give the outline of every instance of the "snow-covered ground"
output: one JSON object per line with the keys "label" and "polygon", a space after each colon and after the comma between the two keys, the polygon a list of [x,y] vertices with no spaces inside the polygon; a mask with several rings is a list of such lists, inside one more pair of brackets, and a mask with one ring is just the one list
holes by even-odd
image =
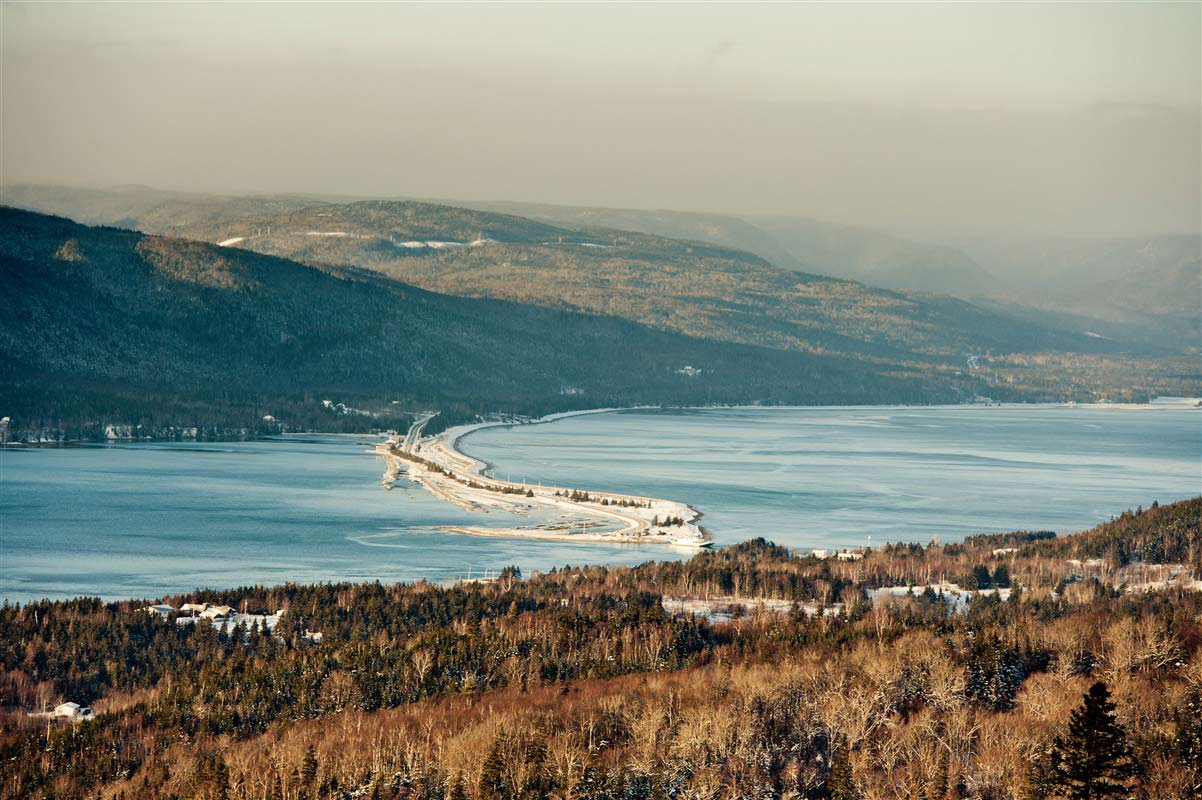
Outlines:
{"label": "snow-covered ground", "polygon": [[759,613],[772,614],[782,616],[792,614],[795,607],[809,617],[817,616],[821,612],[825,616],[835,616],[841,613],[843,608],[840,602],[820,609],[817,602],[797,603],[789,600],[758,598],[664,596],[660,603],[668,614],[703,617],[710,622],[726,622],[741,617],[753,616]]}
{"label": "snow-covered ground", "polygon": [[923,594],[928,587],[937,595],[942,595],[944,600],[951,606],[952,610],[958,613],[965,611],[972,598],[978,595],[996,595],[1003,601],[1009,599],[1011,592],[1011,588],[995,588],[980,590],[965,589],[954,583],[941,583],[928,585],[883,587],[868,592],[874,605],[910,595],[917,596]]}
{"label": "snow-covered ground", "polygon": [[489,238],[482,238],[467,242],[444,240],[415,240],[400,242],[392,242],[395,246],[407,249],[443,249],[463,247],[478,247],[490,244],[497,243],[497,240]]}
{"label": "snow-covered ground", "polygon": [[196,616],[181,616],[176,619],[176,624],[181,626],[202,623],[209,623],[220,632],[228,634],[240,625],[248,632],[255,626],[268,633],[275,631],[283,613],[282,609],[271,615],[255,614],[248,614],[235,612],[226,617],[214,619]]}

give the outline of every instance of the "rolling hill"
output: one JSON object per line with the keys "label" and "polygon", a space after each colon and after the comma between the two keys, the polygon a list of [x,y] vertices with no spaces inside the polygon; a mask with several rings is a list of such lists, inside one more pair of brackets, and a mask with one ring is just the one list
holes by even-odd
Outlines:
{"label": "rolling hill", "polygon": [[1121,352],[1123,344],[1015,319],[948,296],[913,295],[876,289],[853,282],[777,268],[751,253],[706,244],[609,229],[561,228],[519,217],[411,201],[364,201],[312,206],[284,214],[185,227],[179,235],[315,263],[343,264],[368,268],[433,291],[475,297],[488,297],[626,318],[639,323],[694,336],[795,351],[963,364],[965,354],[990,351],[1017,352],[1048,350],[1099,353]]}
{"label": "rolling hill", "polygon": [[744,219],[732,215],[664,210],[623,209],[514,202],[440,201],[478,210],[522,216],[572,228],[603,228],[642,233],[667,238],[702,242],[753,253],[773,265],[785,269],[814,272],[843,277],[816,264],[807,267],[763,229]]}
{"label": "rolling hill", "polygon": [[874,287],[907,291],[932,292],[967,297],[983,295],[996,289],[1000,282],[963,251],[952,247],[911,240],[876,230],[797,217],[759,215],[741,216],[658,210],[611,209],[510,202],[466,203],[466,207],[525,216],[571,227],[605,227],[679,239],[693,240],[752,252],[778,268],[807,273],[816,273],[861,282]]}

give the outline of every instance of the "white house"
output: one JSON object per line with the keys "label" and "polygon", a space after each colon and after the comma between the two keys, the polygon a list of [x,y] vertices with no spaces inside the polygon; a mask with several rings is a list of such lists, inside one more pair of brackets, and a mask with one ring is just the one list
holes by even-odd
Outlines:
{"label": "white house", "polygon": [[73,702],[66,702],[56,707],[52,713],[52,717],[76,720],[90,719],[94,716],[93,708],[81,706],[77,703]]}
{"label": "white house", "polygon": [[161,619],[165,620],[169,619],[170,615],[175,612],[174,607],[166,604],[156,604],[144,608],[143,610],[150,614],[157,614]]}
{"label": "white house", "polygon": [[215,619],[227,617],[235,611],[233,607],[226,605],[212,605],[204,609],[200,614],[201,618]]}
{"label": "white house", "polygon": [[208,603],[186,603],[181,605],[180,609],[181,613],[196,614],[203,613],[208,606]]}

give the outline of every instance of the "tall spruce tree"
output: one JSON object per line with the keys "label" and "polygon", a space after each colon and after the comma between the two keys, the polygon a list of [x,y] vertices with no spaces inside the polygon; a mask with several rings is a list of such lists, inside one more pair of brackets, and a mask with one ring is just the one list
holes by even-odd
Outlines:
{"label": "tall spruce tree", "polygon": [[1072,712],[1066,735],[1056,737],[1053,749],[1053,772],[1056,789],[1070,800],[1099,800],[1123,795],[1129,780],[1134,773],[1134,764],[1126,730],[1117,720],[1114,703],[1110,701],[1110,693],[1104,682],[1097,682],[1088,690],[1081,707]]}
{"label": "tall spruce tree", "polygon": [[1191,789],[1197,797],[1202,797],[1202,688],[1194,688],[1186,696],[1177,713],[1174,738],[1179,757],[1186,768],[1190,770]]}
{"label": "tall spruce tree", "polygon": [[468,800],[468,793],[462,775],[457,775],[450,784],[447,795],[447,800]]}
{"label": "tall spruce tree", "polygon": [[300,777],[302,784],[308,789],[315,788],[316,779],[318,770],[318,762],[315,753],[314,745],[310,744],[306,749],[302,762]]}
{"label": "tall spruce tree", "polygon": [[831,749],[830,771],[827,782],[827,799],[832,800],[857,800],[858,796],[849,757],[849,752],[844,740],[836,741]]}
{"label": "tall spruce tree", "polygon": [[483,799],[490,800],[508,797],[510,793],[504,779],[505,767],[505,753],[507,742],[505,730],[502,726],[496,734],[492,744],[483,764],[479,782],[478,797]]}

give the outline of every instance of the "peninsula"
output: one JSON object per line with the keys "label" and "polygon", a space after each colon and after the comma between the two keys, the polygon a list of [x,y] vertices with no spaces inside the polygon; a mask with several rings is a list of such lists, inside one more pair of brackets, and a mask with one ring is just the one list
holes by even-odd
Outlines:
{"label": "peninsula", "polygon": [[386,469],[381,484],[389,488],[402,473],[434,495],[469,510],[482,512],[501,511],[524,517],[536,511],[550,511],[554,519],[542,523],[512,527],[455,526],[441,527],[441,531],[478,536],[538,539],[560,541],[621,544],[658,544],[690,548],[704,548],[713,545],[710,536],[698,525],[702,514],[687,504],[656,498],[601,491],[501,480],[486,474],[487,465],[458,449],[458,442],[464,435],[480,429],[512,422],[489,422],[453,427],[436,436],[422,437],[423,430],[434,414],[419,417],[404,436],[390,436],[376,447],[376,453],[385,459]]}

